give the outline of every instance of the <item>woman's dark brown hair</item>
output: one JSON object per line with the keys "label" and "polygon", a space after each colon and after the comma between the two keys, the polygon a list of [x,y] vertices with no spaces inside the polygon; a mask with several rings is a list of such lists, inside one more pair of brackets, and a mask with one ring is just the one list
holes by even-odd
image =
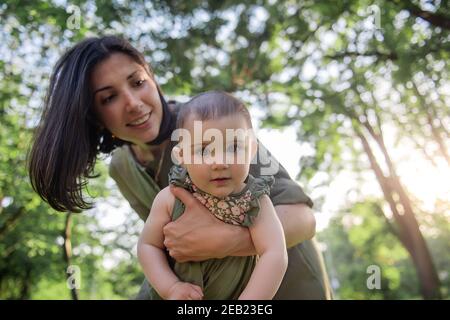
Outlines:
{"label": "woman's dark brown hair", "polygon": [[89,178],[93,178],[93,171],[97,155],[101,152],[108,153],[118,146],[126,142],[113,137],[107,129],[102,129],[98,122],[94,113],[94,101],[90,78],[94,67],[115,53],[122,53],[129,56],[148,71],[149,75],[153,78],[153,73],[145,61],[144,56],[127,41],[115,36],[106,36],[99,38],[88,38],[77,44],[65,53],[57,63],[51,76],[48,91],[45,99],[42,117],[35,134],[34,142],[29,155],[29,172],[31,183],[35,191],[56,210],[78,212],[82,210],[91,208],[92,204],[87,202],[83,199],[82,190]]}

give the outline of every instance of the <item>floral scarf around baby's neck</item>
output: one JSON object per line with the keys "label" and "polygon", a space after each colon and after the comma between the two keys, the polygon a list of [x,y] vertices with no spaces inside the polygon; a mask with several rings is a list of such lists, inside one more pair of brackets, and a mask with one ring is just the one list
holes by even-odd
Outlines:
{"label": "floral scarf around baby's neck", "polygon": [[174,165],[169,172],[169,183],[187,190],[191,192],[195,198],[201,202],[216,218],[230,224],[244,226],[250,226],[257,215],[260,207],[259,198],[264,194],[270,195],[270,188],[274,181],[273,176],[262,176],[258,178],[249,175],[246,180],[246,185],[240,192],[220,198],[207,193],[200,189],[193,183],[188,174],[186,169],[180,166]]}

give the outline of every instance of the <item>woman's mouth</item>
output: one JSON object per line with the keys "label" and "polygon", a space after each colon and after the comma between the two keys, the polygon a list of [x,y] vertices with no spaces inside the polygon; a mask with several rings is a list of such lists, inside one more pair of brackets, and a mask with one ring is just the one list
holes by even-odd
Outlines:
{"label": "woman's mouth", "polygon": [[145,125],[149,119],[152,113],[153,112],[150,112],[146,114],[131,122],[127,124],[127,126],[134,127],[141,127]]}

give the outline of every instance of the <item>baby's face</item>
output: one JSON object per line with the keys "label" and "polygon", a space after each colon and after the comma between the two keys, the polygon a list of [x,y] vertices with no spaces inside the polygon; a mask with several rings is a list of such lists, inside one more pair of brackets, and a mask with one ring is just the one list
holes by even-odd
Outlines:
{"label": "baby's face", "polygon": [[182,155],[182,165],[186,167],[189,174],[194,184],[202,190],[217,197],[222,198],[230,194],[241,191],[245,186],[244,182],[248,175],[249,171],[250,163],[256,153],[257,144],[253,132],[244,117],[239,115],[232,115],[215,119],[201,121],[195,115],[191,115],[184,123],[184,128],[189,131],[191,139],[185,139]]}

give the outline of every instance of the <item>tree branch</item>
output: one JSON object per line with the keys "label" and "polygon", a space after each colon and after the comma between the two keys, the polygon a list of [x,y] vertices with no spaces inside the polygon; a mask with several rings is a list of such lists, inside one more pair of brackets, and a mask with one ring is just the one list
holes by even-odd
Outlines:
{"label": "tree branch", "polygon": [[433,120],[433,116],[430,112],[431,107],[426,103],[425,99],[419,91],[418,87],[413,79],[411,79],[412,85],[413,83],[413,88],[416,94],[419,99],[421,108],[426,113],[427,122],[430,127],[432,135],[434,139],[438,145],[441,153],[450,166],[450,156],[447,151],[447,147],[446,144],[442,138],[441,134],[438,129],[435,125]]}
{"label": "tree branch", "polygon": [[402,8],[406,10],[411,14],[426,21],[435,27],[439,27],[445,29],[450,30],[450,18],[442,14],[434,13],[429,11],[423,10],[418,6],[414,5],[411,1],[399,1],[395,1],[395,3],[399,4]]}
{"label": "tree branch", "polygon": [[334,55],[326,55],[325,57],[330,59],[339,60],[340,60],[346,57],[377,57],[379,61],[380,60],[397,60],[398,56],[395,52],[385,53],[377,51],[365,52],[348,51],[344,51],[338,53]]}

